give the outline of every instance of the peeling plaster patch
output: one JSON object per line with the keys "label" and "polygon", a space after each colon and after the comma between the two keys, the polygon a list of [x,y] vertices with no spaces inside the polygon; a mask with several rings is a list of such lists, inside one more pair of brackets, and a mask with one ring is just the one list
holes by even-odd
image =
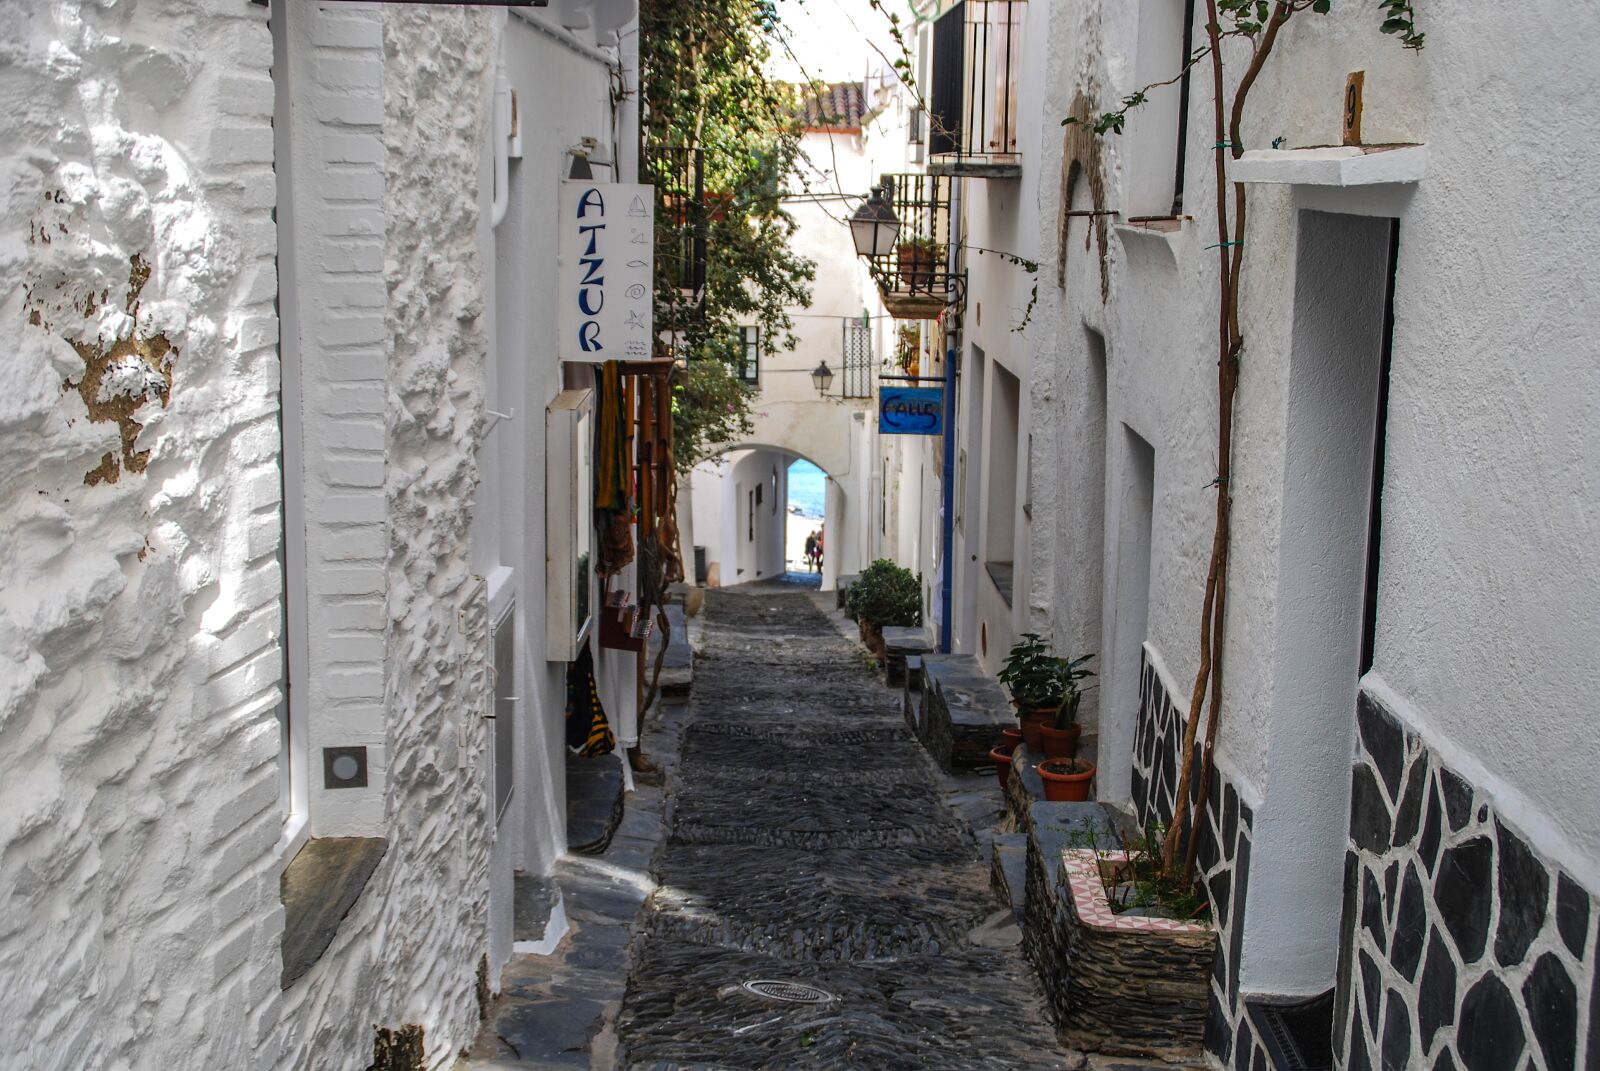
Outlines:
{"label": "peeling plaster patch", "polygon": [[[1064,289],[1067,260],[1067,239],[1071,222],[1075,217],[1069,215],[1076,186],[1080,177],[1087,176],[1092,206],[1096,212],[1104,212],[1106,203],[1102,137],[1094,133],[1092,125],[1095,107],[1081,89],[1074,98],[1069,113],[1078,122],[1066,124],[1064,134],[1057,261],[1057,286]],[[1105,215],[1091,217],[1092,230],[1097,240],[1102,304],[1109,299],[1108,230]],[[1085,231],[1085,251],[1089,248],[1090,231]]]}
{"label": "peeling plaster patch", "polygon": [[[117,483],[123,470],[142,473],[149,463],[150,450],[137,450],[137,438],[143,426],[133,415],[147,402],[158,399],[164,408],[168,404],[173,384],[173,366],[179,353],[164,333],[139,338],[138,311],[140,297],[152,274],[151,264],[141,253],[132,254],[124,308],[131,318],[130,336],[110,343],[65,338],[84,363],[84,373],[75,380],[69,375],[63,382],[64,391],[77,391],[93,423],[111,422],[117,424],[121,445],[120,461],[113,453],[104,453],[99,464],[84,474],[84,484]],[[90,322],[109,294],[103,289],[98,298],[91,287],[80,309],[85,320]],[[54,328],[46,321],[30,287],[27,322],[48,331]],[[60,193],[44,195],[47,202],[59,202]],[[74,299],[69,307],[76,312],[78,305]],[[42,223],[37,229],[42,234],[47,228]]]}

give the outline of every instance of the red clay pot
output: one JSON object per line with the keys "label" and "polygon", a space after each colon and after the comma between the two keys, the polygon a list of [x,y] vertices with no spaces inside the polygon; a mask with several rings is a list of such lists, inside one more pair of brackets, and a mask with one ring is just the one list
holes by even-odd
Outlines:
{"label": "red clay pot", "polygon": [[1082,727],[1075,723],[1064,729],[1057,729],[1049,722],[1040,727],[1040,734],[1043,753],[1047,759],[1074,757]]}
{"label": "red clay pot", "polygon": [[1038,754],[1042,752],[1042,743],[1039,729],[1044,725],[1053,721],[1056,713],[1055,709],[1019,711],[1020,726],[1024,741],[1031,752]]}
{"label": "red clay pot", "polygon": [[1088,801],[1091,782],[1095,773],[1094,763],[1064,759],[1048,759],[1037,764],[1036,768],[1042,780],[1046,799],[1050,801]]}
{"label": "red clay pot", "polygon": [[1016,742],[1007,742],[996,746],[990,750],[989,757],[996,766],[996,775],[1001,791],[1004,792],[1007,786],[1013,761],[1012,753],[1016,747]]}
{"label": "red clay pot", "polygon": [[1023,737],[1022,730],[1018,727],[1006,727],[1001,730],[1002,744],[1007,745],[1011,751],[1023,741]]}

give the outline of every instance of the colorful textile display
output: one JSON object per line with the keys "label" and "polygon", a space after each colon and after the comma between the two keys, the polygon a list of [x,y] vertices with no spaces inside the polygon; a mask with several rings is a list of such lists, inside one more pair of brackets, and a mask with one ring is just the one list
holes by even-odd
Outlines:
{"label": "colorful textile display", "polygon": [[609,753],[614,750],[616,739],[598,694],[593,659],[589,646],[585,644],[575,662],[568,664],[566,676],[566,697],[565,720],[567,746],[578,754],[586,757]]}
{"label": "colorful textile display", "polygon": [[596,394],[595,491],[595,522],[599,537],[596,568],[599,577],[613,576],[633,560],[631,468],[628,447],[628,415],[619,362],[609,361],[602,366]]}

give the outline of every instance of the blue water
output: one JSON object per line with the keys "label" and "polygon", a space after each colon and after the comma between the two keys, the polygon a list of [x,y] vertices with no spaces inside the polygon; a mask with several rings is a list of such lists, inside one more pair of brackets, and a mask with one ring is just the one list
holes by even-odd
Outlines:
{"label": "blue water", "polygon": [[825,516],[825,496],[826,476],[818,467],[808,461],[801,459],[793,462],[788,469],[788,505],[799,509],[802,516],[820,519]]}

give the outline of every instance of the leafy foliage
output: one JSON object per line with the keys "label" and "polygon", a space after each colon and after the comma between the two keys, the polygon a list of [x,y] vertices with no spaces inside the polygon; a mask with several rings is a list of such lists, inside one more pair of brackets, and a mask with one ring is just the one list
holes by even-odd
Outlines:
{"label": "leafy foliage", "polygon": [[1203,921],[1210,917],[1210,906],[1198,883],[1164,871],[1161,864],[1162,844],[1168,830],[1162,823],[1151,822],[1136,836],[1125,836],[1119,839],[1104,836],[1086,819],[1078,828],[1069,832],[1068,842],[1074,847],[1092,849],[1096,853],[1102,888],[1114,913],[1134,912],[1141,915]]}
{"label": "leafy foliage", "polygon": [[997,679],[1006,686],[1019,705],[1026,710],[1057,709],[1057,728],[1069,727],[1075,719],[1082,691],[1078,682],[1095,675],[1085,665],[1095,656],[1091,653],[1072,660],[1056,657],[1039,634],[1030,632],[1022,635],[1008,653]]}
{"label": "leafy foliage", "polygon": [[887,559],[878,559],[868,566],[846,591],[846,607],[853,617],[865,620],[874,627],[915,626],[921,623],[921,577]]}
{"label": "leafy foliage", "polygon": [[641,115],[647,154],[668,148],[702,148],[708,210],[704,214],[708,249],[703,312],[684,318],[672,261],[657,257],[656,323],[674,327],[673,353],[687,365],[673,387],[675,465],[683,472],[750,430],[751,392],[738,386],[738,327],[755,324],[767,350],[794,348],[793,323],[785,307],[809,305],[814,264],[789,249],[796,222],[782,207],[782,188],[798,157],[800,129],[791,94],[762,71],[780,24],[773,0],[699,0],[691,5],[668,0],[643,0],[640,9]]}

